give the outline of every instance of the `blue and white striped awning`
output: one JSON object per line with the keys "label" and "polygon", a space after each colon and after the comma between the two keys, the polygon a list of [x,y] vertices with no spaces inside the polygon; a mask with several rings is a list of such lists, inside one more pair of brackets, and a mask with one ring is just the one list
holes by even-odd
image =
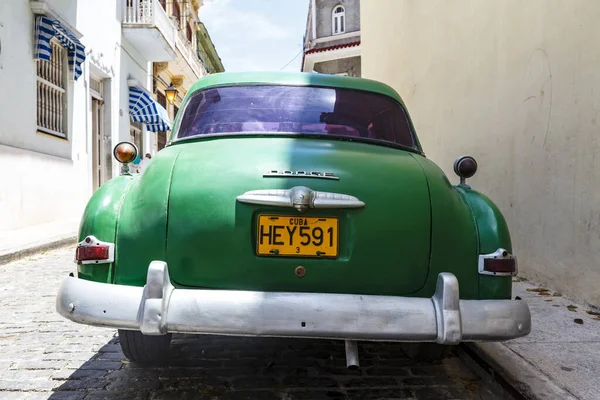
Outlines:
{"label": "blue and white striped awning", "polygon": [[85,60],[85,48],[81,42],[67,29],[58,21],[44,15],[37,15],[35,19],[35,58],[43,60],[50,61],[52,50],[50,43],[51,39],[55,37],[60,41],[61,45],[67,49],[68,55],[68,60],[69,68],[74,80],[77,80],[82,73],[81,65]]}
{"label": "blue and white striped awning", "polygon": [[129,89],[129,113],[133,122],[141,122],[146,124],[148,130],[155,132],[159,132],[170,131],[172,127],[167,111],[156,100],[152,98],[150,94],[141,88],[136,86],[131,86]]}

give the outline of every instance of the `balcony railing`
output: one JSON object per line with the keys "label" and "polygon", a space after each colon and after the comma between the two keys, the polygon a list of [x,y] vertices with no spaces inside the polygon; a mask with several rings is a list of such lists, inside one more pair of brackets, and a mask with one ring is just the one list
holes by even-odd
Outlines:
{"label": "balcony railing", "polygon": [[174,25],[170,20],[166,12],[158,0],[124,0],[123,19],[124,36],[139,50],[141,54],[150,61],[168,61],[174,59],[175,55],[176,30]]}
{"label": "balcony railing", "polygon": [[[197,54],[197,38],[193,31],[190,41],[187,36],[187,25],[182,29],[178,29],[180,24],[177,15],[182,11],[178,8],[178,3],[173,2],[171,8],[164,9],[159,0],[124,0],[123,21],[124,35],[139,51],[146,58],[150,61],[170,61],[176,58],[175,48],[177,49],[189,67],[198,78],[207,74]],[[172,11],[175,15],[168,17],[167,13]]]}
{"label": "balcony railing", "polygon": [[192,41],[188,40],[186,32],[183,28],[178,34],[176,45],[181,54],[196,76],[199,78],[206,75],[206,71],[203,66],[201,61],[198,56],[197,48],[196,35],[192,35]]}
{"label": "balcony railing", "polygon": [[155,14],[154,5],[154,0],[127,0],[125,3],[125,9],[124,18],[123,22],[127,24],[153,24],[154,20],[154,12]]}

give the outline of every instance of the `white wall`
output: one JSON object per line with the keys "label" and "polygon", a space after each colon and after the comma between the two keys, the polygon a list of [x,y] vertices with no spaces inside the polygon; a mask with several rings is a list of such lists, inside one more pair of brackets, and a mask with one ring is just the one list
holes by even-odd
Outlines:
{"label": "white wall", "polygon": [[427,155],[442,167],[454,183],[458,180],[452,172],[452,162],[458,156],[471,153],[478,161],[481,168],[470,184],[492,197],[507,218],[522,274],[553,289],[600,306],[600,162],[595,162],[600,150],[600,49],[597,39],[600,35],[600,2],[581,0],[515,0],[493,1],[469,0],[370,0],[361,2],[363,63],[363,76],[384,81],[396,88],[406,102]]}
{"label": "white wall", "polygon": [[[85,118],[78,115],[85,114],[85,105],[82,101],[85,88],[82,79],[68,85],[68,106],[75,118],[69,118],[67,131],[68,141],[36,132],[36,77],[33,47],[34,18],[27,0],[0,2],[0,39],[2,43],[2,52],[0,56],[0,82],[4,95],[0,97],[0,231],[73,217],[72,212],[81,212],[87,192],[85,137]],[[63,18],[73,21],[77,6],[75,2],[61,1],[57,10]]]}
{"label": "white wall", "polygon": [[[87,88],[91,75],[105,80],[105,91],[104,96],[105,116],[104,135],[110,137],[105,143],[105,151],[112,152],[112,148],[118,143],[119,130],[120,128],[118,115],[120,104],[120,92],[121,52],[120,43],[121,39],[120,0],[104,0],[100,2],[93,0],[78,0],[78,11],[77,20],[78,28],[84,35],[81,41],[86,47],[87,56],[84,77]],[[87,120],[86,129],[86,150],[89,155],[87,167],[90,177],[94,168],[91,154],[92,150],[91,104],[89,98],[89,92],[86,91],[85,95]],[[90,178],[87,183],[91,194],[92,188],[92,181]],[[114,175],[116,168],[113,164],[112,170]],[[107,175],[107,179],[112,177]]]}
{"label": "white wall", "polygon": [[87,193],[82,188],[82,183],[86,183],[86,170],[82,168],[77,168],[77,164],[71,160],[7,146],[0,145],[0,231],[9,230],[49,222],[76,218],[82,212]]}
{"label": "white wall", "polygon": [[[121,92],[120,96],[121,106],[119,113],[120,126],[119,141],[130,140],[130,135],[129,98],[128,79],[134,79],[151,93],[152,91],[152,64],[142,57],[129,42],[123,39],[121,46],[121,69],[120,84]],[[154,132],[148,132],[144,125],[143,149],[139,149],[142,157],[147,152],[153,153],[155,137]]]}
{"label": "white wall", "polygon": [[[36,133],[36,65],[33,61],[33,39],[34,21],[29,2],[25,0],[0,2],[0,38],[2,42],[0,58],[0,85],[4,94],[0,97],[0,144],[31,150],[68,159],[72,157],[72,147],[71,142],[48,135]],[[77,84],[69,83],[67,90],[70,101],[69,107],[73,106],[72,101],[74,89]],[[70,137],[73,133],[73,121],[69,118],[67,132]]]}
{"label": "white wall", "polygon": [[[86,47],[86,52],[92,51],[83,67],[83,75],[75,82],[68,84],[68,111],[70,115],[66,140],[36,132],[36,77],[33,47],[34,17],[27,0],[13,0],[0,3],[0,85],[3,89],[3,94],[0,98],[0,230],[14,229],[64,219],[78,218],[92,192],[91,171],[91,108],[88,89],[90,70],[94,71],[103,78],[111,78],[110,94],[115,97],[104,100],[110,105],[107,113],[118,112],[120,97],[120,42],[121,28],[117,13],[120,0],[104,0],[100,3],[93,0],[48,0],[48,4],[64,19],[84,35],[80,40]],[[118,118],[111,118],[108,132],[118,134],[120,128]]]}

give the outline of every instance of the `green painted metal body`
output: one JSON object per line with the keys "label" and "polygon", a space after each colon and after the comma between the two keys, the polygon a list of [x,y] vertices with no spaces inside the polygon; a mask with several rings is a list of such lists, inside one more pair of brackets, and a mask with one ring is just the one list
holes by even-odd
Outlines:
{"label": "green painted metal body", "polygon": [[[133,177],[129,176],[120,176],[110,180],[100,187],[94,194],[88,203],[82,217],[79,229],[79,241],[84,240],[86,236],[93,235],[98,239],[105,242],[114,243],[116,239],[119,218],[122,205],[131,185],[134,181]],[[82,278],[100,282],[112,282],[113,278],[114,267],[113,262],[109,264],[91,264],[79,265],[78,270],[79,277]]]}
{"label": "green painted metal body", "polygon": [[[505,299],[511,297],[511,278],[482,276],[477,271],[478,255],[495,251],[499,246],[512,251],[507,225],[499,210],[488,198],[474,190],[453,186],[441,170],[423,155],[420,146],[413,152],[368,143],[284,136],[273,134],[195,138],[178,141],[172,137],[168,147],[157,153],[142,176],[114,178],[94,194],[84,214],[80,231],[80,239],[93,234],[101,240],[115,243],[115,262],[109,265],[79,266],[79,277],[102,282],[140,286],[144,285],[149,262],[162,259],[168,263],[171,278],[175,286],[252,290],[377,294],[431,297],[439,272],[452,272],[459,279],[461,299]],[[295,209],[252,205],[236,201],[237,196],[255,189],[288,189],[294,186],[307,186],[314,190],[350,194],[365,202],[365,209],[310,210],[304,216],[335,216],[340,220],[340,253],[337,259],[277,258],[256,256],[256,219],[259,214],[299,215]],[[368,80],[317,74],[246,74],[225,73],[211,75],[197,82],[187,95],[207,87],[238,84],[272,84],[341,87],[378,92],[402,102],[397,93],[386,85]],[[264,178],[263,173],[272,170],[311,170],[332,172],[341,178],[337,181],[306,178]],[[298,265],[306,267],[307,275],[300,279],[293,272]]]}

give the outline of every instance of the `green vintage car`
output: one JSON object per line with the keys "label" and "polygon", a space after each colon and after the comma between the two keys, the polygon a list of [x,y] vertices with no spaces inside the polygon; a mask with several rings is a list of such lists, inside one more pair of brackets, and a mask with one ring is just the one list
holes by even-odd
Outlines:
{"label": "green vintage car", "polygon": [[122,175],[107,182],[92,196],[82,218],[76,255],[77,275],[64,278],[57,299],[57,312],[74,322],[118,329],[123,353],[134,362],[153,364],[166,361],[172,333],[323,338],[345,340],[348,366],[358,366],[357,341],[401,341],[408,354],[421,360],[443,357],[446,349],[463,341],[502,341],[530,333],[530,314],[526,302],[511,299],[512,277],[518,272],[507,225],[498,208],[484,195],[470,188],[465,180],[474,174],[478,165],[472,157],[460,157],[453,166],[461,181],[453,186],[439,167],[425,157],[404,104],[393,88],[372,80],[318,74],[296,73],[219,73],[202,78],[187,92],[166,148],[158,152],[142,174],[129,175],[127,167],[138,151],[128,142],[115,147],[115,156],[123,165]]}

